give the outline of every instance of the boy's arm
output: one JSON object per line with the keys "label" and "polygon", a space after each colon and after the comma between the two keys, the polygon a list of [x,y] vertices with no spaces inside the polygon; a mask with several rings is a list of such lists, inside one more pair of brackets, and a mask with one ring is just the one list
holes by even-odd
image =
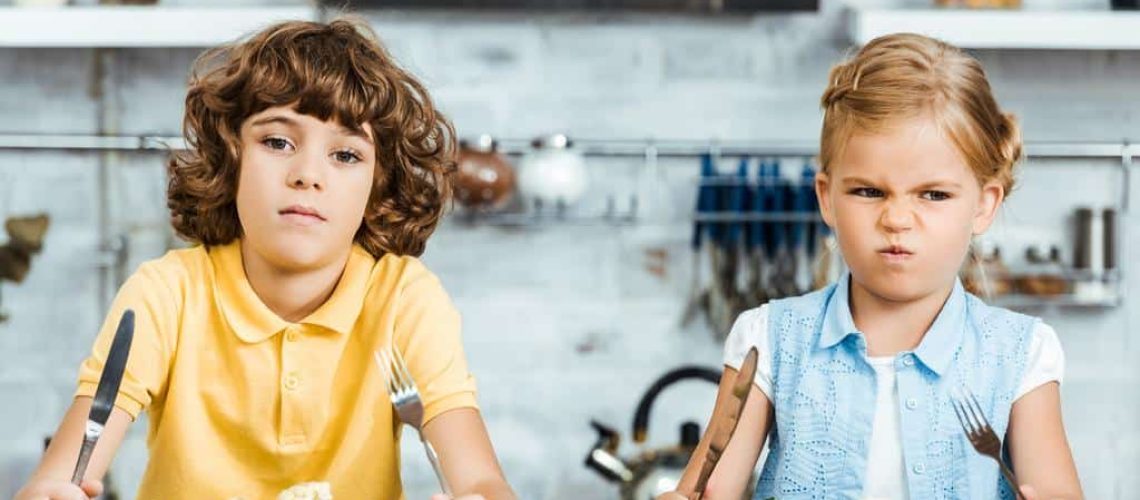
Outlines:
{"label": "boy's arm", "polygon": [[443,472],[456,498],[466,495],[478,494],[489,500],[512,499],[517,498],[505,479],[495,454],[480,413],[473,408],[457,408],[440,414],[428,422],[423,429],[424,436],[433,446],[437,452]]}
{"label": "boy's arm", "polygon": [[[749,485],[755,466],[761,452],[774,418],[772,406],[767,397],[756,385],[752,383],[749,395],[742,412],[737,427],[711,475],[701,498],[705,500],[734,499],[742,498]],[[711,435],[707,428],[683,473],[681,481],[694,480],[700,472],[700,467],[709,446],[708,441]],[[737,370],[726,366],[722,376],[717,396],[717,405],[723,399],[732,398],[732,385],[736,378]],[[668,494],[658,498],[679,498],[678,494]]]}
{"label": "boy's arm", "polygon": [[1039,499],[1079,499],[1083,497],[1076,469],[1063,426],[1060,401],[1059,384],[1054,381],[1037,387],[1014,402],[1011,413],[1007,440],[1015,474],[1019,482],[1032,487]]}
{"label": "boy's arm", "polygon": [[[76,398],[62,421],[40,463],[26,485],[16,497],[17,499],[68,498],[67,496],[57,496],[68,490],[65,486],[70,482],[83,440],[86,423],[91,405],[92,398],[80,396]],[[85,475],[85,481],[100,481],[108,469],[114,455],[121,443],[132,420],[126,412],[116,407],[112,411],[90,459]],[[93,492],[90,488],[86,488],[90,496]],[[103,489],[100,482],[96,490]],[[51,493],[57,491],[62,493]]]}

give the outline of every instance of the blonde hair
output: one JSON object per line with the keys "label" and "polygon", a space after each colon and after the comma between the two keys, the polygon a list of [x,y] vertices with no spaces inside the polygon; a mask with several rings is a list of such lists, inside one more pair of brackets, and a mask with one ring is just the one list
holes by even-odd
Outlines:
{"label": "blonde hair", "polygon": [[879,132],[902,120],[925,116],[932,117],[941,131],[953,142],[981,184],[996,180],[1008,196],[1014,184],[1013,168],[1022,155],[1019,127],[1014,116],[1001,111],[994,98],[982,66],[975,58],[948,44],[922,35],[904,33],[882,36],[866,44],[854,57],[833,67],[830,72],[828,85],[820,100],[825,114],[822,128],[819,160],[822,172],[827,173],[851,136],[857,132]]}

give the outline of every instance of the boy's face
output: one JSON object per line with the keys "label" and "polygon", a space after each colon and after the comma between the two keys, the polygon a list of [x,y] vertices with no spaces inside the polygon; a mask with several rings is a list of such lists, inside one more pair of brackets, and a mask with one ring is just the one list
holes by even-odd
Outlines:
{"label": "boy's face", "polygon": [[311,116],[299,114],[289,107],[273,107],[247,118],[241,126],[241,162],[236,202],[246,245],[273,266],[283,271],[304,270],[331,264],[346,257],[363,216],[371,191],[376,161],[370,128],[366,123],[360,135],[332,122],[323,122]]}
{"label": "boy's face", "polygon": [[874,295],[890,301],[909,301],[946,290],[959,270],[973,235],[982,233],[990,226],[1003,197],[1003,188],[995,182],[980,185],[974,174],[951,140],[941,134],[932,119],[923,118],[904,122],[880,134],[855,134],[831,166],[829,173],[817,175],[816,188],[823,220],[835,231],[844,258],[852,272],[853,286],[861,286]]}

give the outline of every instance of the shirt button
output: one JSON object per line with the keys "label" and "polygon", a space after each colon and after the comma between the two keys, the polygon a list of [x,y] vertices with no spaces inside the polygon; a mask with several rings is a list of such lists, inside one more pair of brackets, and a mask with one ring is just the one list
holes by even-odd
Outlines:
{"label": "shirt button", "polygon": [[284,380],[284,386],[287,390],[291,390],[295,389],[298,385],[299,381],[296,375],[287,375]]}
{"label": "shirt button", "polygon": [[912,469],[914,473],[919,475],[924,474],[925,470],[926,470],[924,464],[920,463],[917,463]]}
{"label": "shirt button", "polygon": [[908,409],[913,410],[917,408],[918,407],[918,403],[917,399],[913,398],[911,398],[907,400],[905,404]]}
{"label": "shirt button", "polygon": [[295,331],[291,329],[287,331],[286,336],[286,340],[290,342],[294,342],[298,340],[299,336],[299,334]]}
{"label": "shirt button", "polygon": [[914,362],[913,355],[907,355],[903,360],[904,365],[909,366],[915,365],[914,364]]}

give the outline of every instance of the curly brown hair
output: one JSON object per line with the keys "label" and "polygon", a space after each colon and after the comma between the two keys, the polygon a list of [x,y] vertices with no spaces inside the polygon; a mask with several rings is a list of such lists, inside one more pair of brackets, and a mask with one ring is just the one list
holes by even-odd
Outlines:
{"label": "curly brown hair", "polygon": [[235,203],[241,154],[240,128],[245,119],[273,106],[290,106],[298,112],[360,131],[365,123],[371,126],[377,161],[370,198],[354,240],[376,258],[388,253],[419,256],[451,198],[451,178],[456,168],[455,132],[450,122],[437,111],[423,85],[396,64],[367,23],[356,17],[341,17],[327,23],[295,21],[276,24],[245,40],[208,50],[195,61],[186,98],[183,129],[188,149],[173,154],[168,166],[169,179],[167,201],[173,227],[180,237],[207,245],[224,245],[243,235]]}

